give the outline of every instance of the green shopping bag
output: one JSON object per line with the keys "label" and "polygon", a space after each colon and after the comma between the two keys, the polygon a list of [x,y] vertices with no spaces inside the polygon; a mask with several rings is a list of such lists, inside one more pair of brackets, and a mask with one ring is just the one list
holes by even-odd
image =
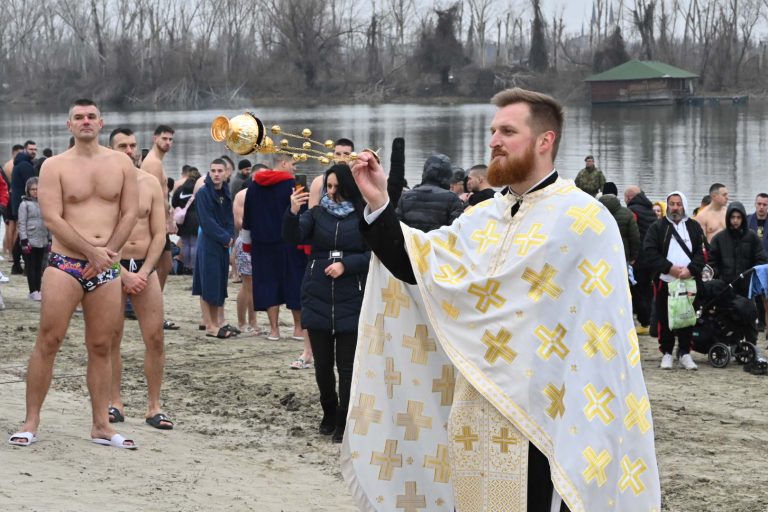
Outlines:
{"label": "green shopping bag", "polygon": [[668,283],[669,296],[668,301],[668,309],[669,329],[671,330],[694,326],[697,319],[695,310],[693,304],[696,293],[696,283],[694,279],[679,279]]}

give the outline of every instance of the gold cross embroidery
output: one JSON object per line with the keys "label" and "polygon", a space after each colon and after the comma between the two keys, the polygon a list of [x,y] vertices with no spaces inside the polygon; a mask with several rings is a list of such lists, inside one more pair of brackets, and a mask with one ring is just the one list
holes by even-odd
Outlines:
{"label": "gold cross embroidery", "polygon": [[441,305],[443,310],[447,316],[454,320],[458,318],[460,311],[450,303],[447,301],[443,301]]}
{"label": "gold cross embroidery", "polygon": [[524,233],[516,234],[513,238],[513,245],[520,245],[517,251],[517,256],[526,256],[532,247],[543,245],[548,237],[537,233],[542,228],[542,224],[537,223],[533,225],[528,233]]}
{"label": "gold cross embroidery", "polygon": [[364,324],[363,331],[363,338],[370,341],[368,350],[369,354],[383,355],[384,343],[390,336],[384,331],[384,315],[378,313],[374,324]]}
{"label": "gold cross embroidery", "polygon": [[500,449],[500,453],[509,453],[509,445],[519,444],[519,438],[515,436],[510,436],[509,433],[508,427],[501,427],[500,431],[500,435],[492,436],[491,441],[494,444],[498,444]]}
{"label": "gold cross embroidery", "polygon": [[529,297],[537,303],[545,293],[551,298],[555,299],[559,298],[563,290],[552,281],[558,272],[555,268],[546,263],[539,274],[529,267],[527,267],[523,274],[522,279],[532,285],[528,293]]}
{"label": "gold cross embroidery", "polygon": [[597,217],[600,211],[600,207],[596,204],[590,203],[585,208],[572,207],[567,210],[566,215],[575,219],[570,228],[572,230],[581,236],[588,228],[593,230],[598,236],[605,228],[605,226]]}
{"label": "gold cross embroidery", "polygon": [[609,425],[615,418],[614,414],[610,409],[610,402],[616,397],[609,387],[605,387],[601,392],[597,392],[593,384],[588,384],[584,389],[584,393],[589,403],[584,407],[584,413],[588,420],[592,421],[596,415],[605,425]]}
{"label": "gold cross embroidery", "polygon": [[638,336],[636,330],[633,328],[628,335],[628,339],[631,349],[627,356],[629,362],[633,367],[637,365],[640,361],[640,357]]}
{"label": "gold cross embroidery", "polygon": [[578,265],[578,269],[584,274],[585,278],[580,287],[588,296],[596,289],[605,297],[611,294],[613,290],[612,286],[607,280],[607,275],[610,270],[610,266],[602,259],[594,266],[585,259]]}
{"label": "gold cross embroidery", "polygon": [[410,441],[418,440],[419,436],[420,428],[432,428],[432,418],[427,416],[423,416],[422,412],[425,404],[422,402],[407,400],[407,413],[398,413],[396,417],[396,425],[405,427],[404,439]]}
{"label": "gold cross embroidery", "polygon": [[425,455],[424,460],[424,468],[434,468],[434,475],[433,480],[434,482],[447,483],[450,477],[450,466],[448,458],[448,448],[444,445],[438,445],[436,456]]}
{"label": "gold cross embroidery", "polygon": [[461,258],[463,256],[463,252],[457,249],[456,246],[458,239],[457,235],[451,233],[448,236],[447,242],[441,239],[436,237],[433,240],[435,244],[444,249],[457,258]]}
{"label": "gold cross embroidery", "polygon": [[615,330],[610,324],[606,323],[599,329],[595,323],[590,319],[582,328],[589,338],[583,347],[583,349],[589,357],[594,357],[599,351],[605,360],[610,361],[618,354],[610,342],[611,338],[616,334]]}
{"label": "gold cross embroidery", "polygon": [[606,467],[612,459],[607,450],[602,450],[599,455],[594,450],[592,447],[587,447],[583,452],[583,457],[587,460],[588,466],[582,473],[586,482],[589,483],[595,478],[599,487],[606,483],[607,479],[605,471]]}
{"label": "gold cross embroidery", "polygon": [[625,402],[629,410],[624,420],[624,425],[627,430],[631,430],[636,424],[641,433],[645,433],[651,428],[651,424],[646,417],[646,413],[650,411],[650,406],[648,398],[644,396],[639,401],[633,393],[631,393],[626,397]]}
{"label": "gold cross embroidery", "polygon": [[456,285],[460,284],[467,275],[467,271],[464,265],[459,265],[455,271],[452,268],[449,264],[444,264],[439,266],[440,273],[434,274],[434,277],[437,282],[443,282],[449,284]]}
{"label": "gold cross embroidery", "polygon": [[619,481],[619,486],[622,492],[626,490],[629,486],[636,496],[645,490],[645,486],[640,479],[640,476],[647,470],[647,466],[641,458],[639,458],[633,463],[626,454],[622,459],[620,464],[622,469],[623,474]]}
{"label": "gold cross embroidery", "polygon": [[350,414],[350,419],[355,420],[353,432],[358,435],[367,435],[369,427],[371,423],[381,423],[382,411],[374,409],[376,396],[362,393],[359,398],[358,405],[354,405]]}
{"label": "gold cross embroidery", "polygon": [[491,365],[495,364],[499,357],[503,358],[507,363],[511,364],[517,356],[516,352],[507,346],[512,336],[510,332],[503,328],[501,328],[496,336],[489,331],[485,330],[481,340],[488,348],[485,354],[484,359]]}
{"label": "gold cross embroidery", "polygon": [[565,412],[564,397],[566,390],[565,383],[558,389],[554,384],[549,383],[543,392],[551,401],[551,403],[546,412],[554,421],[558,415],[562,418]]}
{"label": "gold cross embroidery", "polygon": [[484,254],[491,245],[495,245],[499,243],[501,239],[501,236],[495,232],[497,224],[495,220],[489,220],[483,230],[475,230],[470,237],[470,239],[480,244],[477,249],[478,254]]}
{"label": "gold cross embroidery", "polygon": [[396,508],[402,509],[406,512],[416,512],[420,509],[426,508],[426,499],[425,495],[416,495],[417,483],[414,481],[407,481],[405,484],[405,495],[397,495],[396,500]]}
{"label": "gold cross embroidery", "polygon": [[442,365],[442,373],[440,379],[433,379],[432,384],[432,392],[441,392],[441,406],[451,405],[453,400],[455,383],[454,367],[449,364]]}
{"label": "gold cross embroidery", "polygon": [[566,334],[566,330],[559,322],[553,331],[548,330],[545,326],[541,325],[537,327],[534,333],[543,344],[538,348],[537,353],[543,360],[548,360],[553,353],[564,360],[569,351],[566,345],[562,341]]}
{"label": "gold cross embroidery", "polygon": [[477,296],[478,300],[475,306],[476,309],[485,314],[491,305],[500,308],[505,304],[506,300],[505,298],[497,293],[500,286],[500,282],[489,278],[484,287],[479,286],[473,283],[469,288],[468,293]]}
{"label": "gold cross embroidery", "polygon": [[417,264],[417,268],[421,274],[427,271],[429,267],[428,256],[431,251],[431,244],[429,240],[423,242],[415,235],[412,236],[412,241],[416,251],[414,258]]}
{"label": "gold cross embroidery", "polygon": [[370,465],[380,466],[378,478],[380,480],[384,480],[391,481],[392,479],[394,468],[402,468],[402,455],[396,453],[398,441],[396,440],[386,440],[385,445],[384,452],[372,452]]}
{"label": "gold cross embroidery", "polygon": [[410,298],[402,292],[402,285],[400,281],[393,277],[390,277],[388,283],[387,288],[381,289],[382,299],[385,303],[385,308],[384,315],[393,318],[399,318],[401,307],[410,308]]}
{"label": "gold cross embroidery", "polygon": [[401,372],[395,370],[394,361],[394,357],[387,357],[385,365],[386,365],[384,376],[384,379],[387,390],[387,397],[391,400],[393,397],[393,387],[396,385],[401,385]]}
{"label": "gold cross embroidery", "polygon": [[470,426],[463,426],[461,435],[454,436],[454,442],[460,443],[464,445],[464,451],[473,451],[473,443],[479,441],[479,437],[477,434],[473,434]]}
{"label": "gold cross embroidery", "polygon": [[412,349],[411,362],[417,364],[426,364],[428,359],[428,352],[436,352],[436,344],[434,340],[428,337],[427,325],[421,324],[416,326],[414,337],[408,336],[404,336],[403,341],[403,347]]}

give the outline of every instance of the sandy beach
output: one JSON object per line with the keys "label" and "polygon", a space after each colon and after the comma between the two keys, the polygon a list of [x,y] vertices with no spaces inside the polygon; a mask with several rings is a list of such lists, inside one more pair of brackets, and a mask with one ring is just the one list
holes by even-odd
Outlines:
{"label": "sandy beach", "polygon": [[[82,315],[75,315],[56,364],[53,384],[45,405],[38,443],[29,448],[11,447],[4,438],[0,444],[0,510],[46,511],[133,510],[356,511],[338,467],[339,447],[317,433],[320,412],[313,370],[291,370],[287,365],[301,352],[301,342],[290,340],[292,328],[290,313],[281,314],[282,341],[272,343],[261,337],[240,337],[226,341],[205,337],[198,329],[199,305],[191,295],[190,276],[170,276],[165,294],[166,317],[182,326],[179,331],[166,331],[167,368],[163,390],[164,409],[177,423],[171,432],[155,430],[144,423],[145,391],[142,368],[143,346],[136,321],[127,321],[123,345],[126,422],[118,430],[140,444],[137,452],[97,446],[89,441],[90,407],[86,386]],[[653,411],[665,510],[678,512],[701,511],[755,512],[768,510],[768,379],[747,374],[736,362],[721,370],[709,366],[704,355],[693,354],[700,371],[660,371],[656,340],[641,336],[641,353]],[[11,435],[23,421],[26,363],[38,329],[39,303],[27,300],[26,278],[12,275],[12,282],[0,286],[7,308],[0,312],[0,431]],[[227,305],[228,320],[235,324],[235,285],[231,285]],[[9,276],[10,262],[0,262],[0,269]],[[266,316],[260,312],[259,322],[266,323]]]}

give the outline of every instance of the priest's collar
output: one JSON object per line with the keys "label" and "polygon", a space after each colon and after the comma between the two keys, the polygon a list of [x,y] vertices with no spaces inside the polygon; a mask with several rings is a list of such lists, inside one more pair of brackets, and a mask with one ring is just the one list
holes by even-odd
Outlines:
{"label": "priest's collar", "polygon": [[504,187],[501,192],[502,195],[511,194],[515,196],[519,200],[525,195],[542,189],[552,184],[557,180],[558,176],[556,169],[554,169],[548,175],[524,193],[519,195],[512,190],[509,186]]}

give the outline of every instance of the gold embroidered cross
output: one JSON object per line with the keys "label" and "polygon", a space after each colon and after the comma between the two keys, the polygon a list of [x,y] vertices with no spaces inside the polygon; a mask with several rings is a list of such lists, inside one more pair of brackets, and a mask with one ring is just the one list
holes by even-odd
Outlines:
{"label": "gold embroidered cross", "polygon": [[432,384],[432,392],[441,392],[441,406],[451,405],[453,400],[455,383],[454,368],[451,364],[446,364],[442,366],[442,373],[440,379],[433,379]]}
{"label": "gold embroidered cross", "polygon": [[514,445],[519,443],[518,437],[509,435],[508,427],[501,427],[499,435],[492,436],[491,441],[494,444],[498,444],[500,449],[500,453],[509,453],[509,445]]}
{"label": "gold embroidered cross", "polygon": [[393,357],[386,357],[384,379],[387,390],[387,397],[391,400],[393,397],[393,387],[396,385],[401,385],[401,372],[395,370],[394,361]]}
{"label": "gold embroidered cross", "polygon": [[605,484],[607,480],[605,469],[612,459],[607,450],[602,450],[599,455],[596,453],[592,447],[587,447],[583,452],[583,457],[587,460],[588,466],[582,473],[586,482],[589,483],[595,478],[599,487]]}
{"label": "gold embroidered cross", "polygon": [[449,264],[444,264],[439,266],[440,273],[434,274],[434,277],[437,282],[443,282],[448,284],[457,285],[467,276],[467,270],[463,265],[459,265],[455,272]]}
{"label": "gold embroidered cross", "polygon": [[574,206],[568,209],[566,215],[575,219],[570,228],[572,230],[581,236],[587,229],[592,229],[598,236],[605,228],[605,226],[597,217],[600,211],[600,207],[595,204],[591,203],[582,209]]}
{"label": "gold embroidered cross", "polygon": [[484,288],[473,283],[468,289],[468,293],[477,296],[478,300],[475,306],[477,310],[485,314],[491,305],[492,306],[499,308],[505,304],[506,300],[505,298],[497,293],[500,286],[500,282],[493,279],[488,279]]}
{"label": "gold embroidered cross", "polygon": [[460,443],[464,445],[464,451],[473,451],[473,443],[479,441],[479,437],[477,434],[473,434],[470,426],[463,426],[461,435],[454,436],[454,442]]}
{"label": "gold embroidered cross", "polygon": [[593,265],[585,259],[578,265],[578,269],[581,271],[585,278],[580,287],[588,296],[595,290],[599,290],[600,294],[606,297],[613,291],[613,287],[607,280],[607,275],[610,270],[610,266],[602,258],[598,261],[597,265]]}
{"label": "gold embroidered cross", "polygon": [[485,354],[484,359],[490,364],[495,364],[499,357],[503,358],[507,363],[511,364],[517,356],[516,352],[507,346],[512,336],[510,332],[502,327],[495,336],[490,331],[486,330],[482,336],[481,340],[488,348]]}
{"label": "gold embroidered cross", "polygon": [[383,452],[372,452],[370,465],[380,466],[378,478],[380,480],[392,480],[393,472],[394,468],[402,468],[402,455],[396,453],[398,441],[389,439],[385,443],[385,447]]}
{"label": "gold embroidered cross", "polygon": [[436,352],[436,344],[434,340],[428,337],[427,325],[421,324],[416,326],[414,337],[408,336],[407,335],[403,337],[403,347],[412,349],[411,362],[417,364],[426,364],[428,359],[428,352]]}
{"label": "gold embroidered cross", "polygon": [[640,476],[647,470],[647,466],[641,458],[639,458],[633,463],[626,454],[622,459],[620,464],[623,474],[619,481],[619,486],[623,493],[628,487],[631,488],[635,495],[638,495],[645,490],[645,486],[640,479]]}
{"label": "gold embroidered cross", "polygon": [[437,452],[435,456],[425,455],[424,462],[424,468],[434,468],[434,475],[433,480],[434,482],[447,483],[450,477],[450,466],[448,458],[448,448],[444,445],[440,444],[437,448]]}
{"label": "gold embroidered cross", "polygon": [[401,307],[407,308],[410,307],[410,298],[402,292],[402,285],[400,281],[393,277],[390,277],[388,283],[387,288],[381,289],[382,299],[385,303],[385,308],[384,315],[393,318],[399,318]]}
{"label": "gold embroidered cross", "polygon": [[444,300],[441,305],[443,310],[446,314],[446,315],[454,320],[458,318],[460,311],[450,303]]}
{"label": "gold embroidered cross", "polygon": [[629,362],[633,367],[637,365],[640,361],[640,357],[638,336],[636,331],[633,327],[628,334],[628,339],[631,349],[627,356]]}
{"label": "gold embroidered cross", "polygon": [[564,360],[569,351],[566,345],[562,341],[566,334],[566,330],[559,322],[552,332],[543,325],[538,326],[534,332],[536,336],[542,343],[536,353],[545,360],[549,360],[553,353]]}
{"label": "gold embroidered cross", "polygon": [[407,400],[407,413],[398,413],[396,417],[396,425],[405,427],[404,439],[409,441],[418,440],[419,436],[420,428],[432,428],[432,418],[427,416],[423,416],[422,412],[425,404],[422,402]]}
{"label": "gold embroidered cross", "polygon": [[426,508],[426,500],[425,495],[416,495],[417,483],[414,481],[407,481],[405,484],[405,495],[397,495],[396,500],[396,508],[402,509],[406,512],[416,512],[420,509]]}
{"label": "gold embroidered cross", "polygon": [[615,330],[609,323],[605,323],[600,329],[593,321],[589,320],[582,328],[589,338],[583,347],[583,349],[589,357],[594,357],[599,351],[605,360],[609,361],[618,354],[610,342],[611,338],[616,334]]}
{"label": "gold embroidered cross", "polygon": [[565,412],[564,397],[566,390],[565,384],[558,388],[550,382],[542,392],[552,401],[546,412],[554,421],[558,415],[562,418]]}
{"label": "gold embroidered cross", "polygon": [[513,244],[520,246],[517,251],[517,256],[526,256],[532,247],[543,245],[548,237],[537,233],[543,225],[538,223],[532,225],[532,226],[528,233],[524,233],[516,234],[513,238]]}
{"label": "gold embroidered cross", "polygon": [[558,299],[563,290],[553,282],[554,278],[558,272],[555,268],[546,263],[539,274],[529,267],[527,267],[523,274],[522,279],[532,285],[528,293],[529,297],[536,302],[540,300],[544,294],[548,295],[551,299]]}
{"label": "gold embroidered cross", "polygon": [[358,405],[354,405],[350,414],[350,419],[355,420],[353,432],[358,435],[367,435],[369,427],[371,423],[381,423],[382,411],[374,409],[376,396],[362,393],[359,398]]}
{"label": "gold embroidered cross", "polygon": [[589,403],[584,407],[584,413],[588,420],[592,421],[596,415],[605,425],[609,425],[615,418],[614,414],[610,409],[610,402],[616,397],[609,387],[605,387],[601,392],[597,391],[593,384],[588,384],[584,389],[584,393]]}
{"label": "gold embroidered cross", "polygon": [[476,251],[480,254],[484,254],[491,245],[495,245],[499,243],[501,239],[501,236],[495,232],[497,224],[495,220],[489,220],[483,230],[475,230],[470,237],[470,239],[480,244]]}
{"label": "gold embroidered cross", "polygon": [[447,242],[441,239],[436,237],[434,239],[434,243],[444,249],[457,258],[461,258],[463,256],[463,252],[457,249],[456,246],[458,239],[457,235],[451,233],[448,236]]}
{"label": "gold embroidered cross", "polygon": [[429,267],[428,256],[431,251],[431,244],[429,240],[422,242],[417,235],[413,235],[412,239],[416,252],[414,256],[419,272],[423,273],[427,271]]}
{"label": "gold embroidered cross", "polygon": [[383,355],[384,343],[390,336],[384,330],[384,314],[377,314],[375,322],[373,325],[365,323],[363,329],[363,339],[370,341],[368,350],[369,354]]}
{"label": "gold embroidered cross", "polygon": [[629,410],[624,420],[624,425],[627,430],[631,430],[636,424],[641,433],[645,433],[652,427],[646,416],[650,409],[650,406],[648,398],[644,396],[639,401],[633,393],[631,393],[626,397],[625,402]]}

